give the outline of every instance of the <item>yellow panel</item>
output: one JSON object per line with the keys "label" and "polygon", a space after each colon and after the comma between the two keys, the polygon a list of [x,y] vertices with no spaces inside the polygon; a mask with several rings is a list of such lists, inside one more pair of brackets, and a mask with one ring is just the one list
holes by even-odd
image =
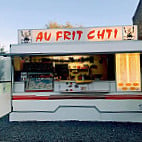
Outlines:
{"label": "yellow panel", "polygon": [[116,73],[117,87],[117,91],[141,91],[141,87],[140,70],[140,54],[138,53],[133,53],[127,54],[128,53],[124,54],[116,54]]}

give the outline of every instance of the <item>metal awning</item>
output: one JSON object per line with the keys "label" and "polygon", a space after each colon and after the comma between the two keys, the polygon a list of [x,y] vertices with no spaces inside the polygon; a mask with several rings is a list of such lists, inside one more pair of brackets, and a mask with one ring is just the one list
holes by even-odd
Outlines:
{"label": "metal awning", "polygon": [[58,55],[81,54],[94,54],[103,53],[107,54],[112,53],[117,53],[136,52],[142,52],[142,41],[132,41],[129,40],[125,41],[115,41],[97,42],[89,42],[63,43],[59,43],[41,44],[23,44],[11,45],[10,51],[10,55],[26,54],[38,55],[36,54],[49,55]]}

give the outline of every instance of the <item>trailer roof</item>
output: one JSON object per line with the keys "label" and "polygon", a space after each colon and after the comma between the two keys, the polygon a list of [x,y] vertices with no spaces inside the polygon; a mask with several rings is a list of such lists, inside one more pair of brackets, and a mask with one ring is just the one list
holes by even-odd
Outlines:
{"label": "trailer roof", "polygon": [[132,41],[129,40],[125,41],[115,41],[97,42],[90,42],[64,43],[56,43],[44,44],[46,43],[40,44],[23,44],[11,45],[10,48],[10,53],[6,55],[15,55],[22,54],[43,55],[58,55],[77,54],[94,54],[103,53],[107,54],[111,53],[115,53],[138,52],[142,52],[142,41],[134,40]]}

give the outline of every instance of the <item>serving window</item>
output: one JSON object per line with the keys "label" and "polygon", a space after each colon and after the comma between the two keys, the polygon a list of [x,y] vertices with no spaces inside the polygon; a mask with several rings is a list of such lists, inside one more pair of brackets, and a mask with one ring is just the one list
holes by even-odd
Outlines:
{"label": "serving window", "polygon": [[104,80],[115,80],[115,60],[114,55],[110,54],[105,55],[103,54],[98,54],[96,55],[80,55],[60,56],[21,56],[23,57],[17,56],[13,57],[14,73],[14,82],[19,82],[23,81],[25,84],[25,91],[29,92],[32,91],[53,91],[54,89],[54,81],[74,81],[78,83],[88,83],[93,81]]}

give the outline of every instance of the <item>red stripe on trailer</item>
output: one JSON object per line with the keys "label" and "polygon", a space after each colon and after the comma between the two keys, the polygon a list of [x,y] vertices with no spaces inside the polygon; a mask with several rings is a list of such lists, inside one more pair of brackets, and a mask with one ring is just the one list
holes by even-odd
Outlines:
{"label": "red stripe on trailer", "polygon": [[67,99],[105,99],[105,97],[103,96],[98,96],[100,97],[96,96],[70,96],[72,95],[68,96],[70,95],[66,96],[68,95],[64,96],[42,96],[28,95],[29,96],[25,95],[26,96],[22,95],[24,96],[14,96],[13,95],[12,100],[52,100]]}
{"label": "red stripe on trailer", "polygon": [[48,96],[42,96],[28,95],[24,95],[20,96],[14,96],[13,95],[12,100],[48,100]]}
{"label": "red stripe on trailer", "polygon": [[88,95],[89,96],[85,95],[76,95],[78,96],[72,95],[60,95],[44,96],[29,95],[25,95],[17,96],[18,95],[14,96],[13,95],[12,100],[52,100],[67,99],[101,99],[114,100],[118,100],[133,99],[137,99],[141,100],[142,99],[142,95],[102,95],[98,96],[100,95],[95,96],[91,95],[90,96]]}
{"label": "red stripe on trailer", "polygon": [[106,99],[118,100],[131,99],[142,99],[142,95],[106,95],[105,98]]}

